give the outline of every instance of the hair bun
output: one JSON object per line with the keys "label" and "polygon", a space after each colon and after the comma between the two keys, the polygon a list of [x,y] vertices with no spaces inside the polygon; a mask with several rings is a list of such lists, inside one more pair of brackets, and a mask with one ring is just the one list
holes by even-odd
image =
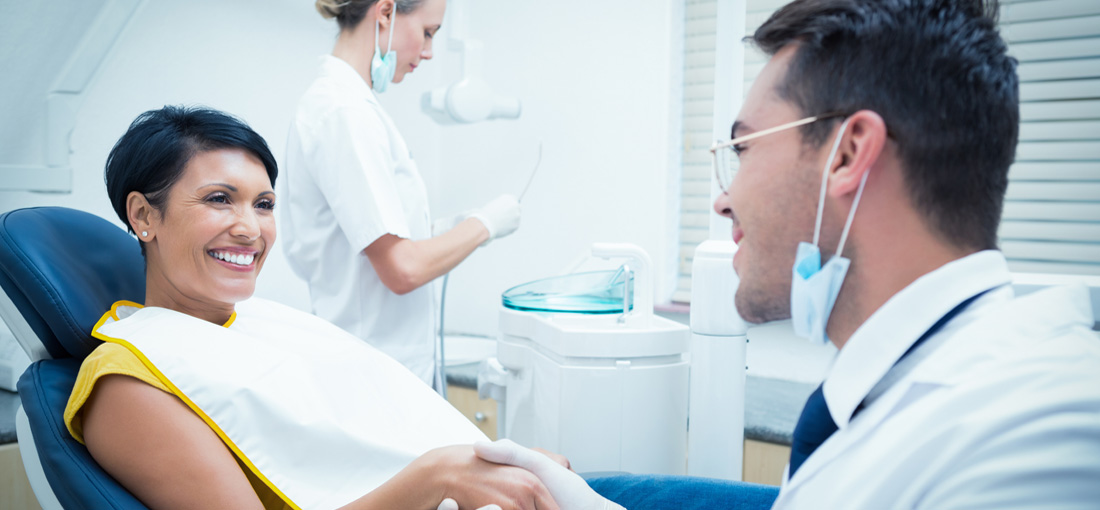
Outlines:
{"label": "hair bun", "polygon": [[347,1],[333,0],[315,0],[315,7],[322,17],[326,19],[331,19],[339,16],[343,8],[351,2]]}

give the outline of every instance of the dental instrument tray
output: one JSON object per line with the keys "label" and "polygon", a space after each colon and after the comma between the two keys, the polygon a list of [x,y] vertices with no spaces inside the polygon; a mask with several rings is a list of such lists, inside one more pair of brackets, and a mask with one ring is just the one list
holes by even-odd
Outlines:
{"label": "dental instrument tray", "polygon": [[537,280],[516,286],[504,292],[502,296],[503,305],[508,308],[521,311],[580,313],[589,314],[602,314],[623,313],[630,310],[633,306],[632,300],[634,279],[633,272],[621,267],[617,270],[598,271],[577,273]]}

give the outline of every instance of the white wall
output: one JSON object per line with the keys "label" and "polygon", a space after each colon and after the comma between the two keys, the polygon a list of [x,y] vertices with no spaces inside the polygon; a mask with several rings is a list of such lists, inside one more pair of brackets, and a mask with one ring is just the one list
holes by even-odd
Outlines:
{"label": "white wall", "polygon": [[[437,38],[436,57],[381,97],[405,137],[426,181],[436,217],[475,208],[502,193],[520,193],[534,164],[540,139],[544,144],[542,166],[523,204],[524,215],[520,231],[479,251],[453,273],[448,294],[447,330],[486,335],[495,335],[500,293],[510,286],[555,274],[596,241],[624,241],[638,244],[650,252],[659,273],[673,263],[667,245],[676,239],[668,210],[679,190],[669,188],[670,132],[673,0],[623,0],[538,2],[531,0],[467,0],[469,35],[485,43],[485,80],[499,92],[522,99],[522,118],[464,126],[438,126],[420,111],[420,94],[461,77],[460,53],[446,49],[449,26]],[[73,193],[62,195],[0,191],[0,211],[39,205],[58,205],[90,211],[120,224],[110,207],[103,182],[103,165],[110,148],[138,113],[167,104],[205,104],[241,116],[266,138],[281,165],[293,106],[312,78],[317,55],[330,52],[336,25],[319,18],[309,0],[193,0],[144,2],[89,87],[72,134]],[[266,266],[257,294],[309,310],[307,287],[290,271],[278,245]],[[658,277],[658,303],[674,283]],[[34,58],[33,50],[16,58]]]}
{"label": "white wall", "polygon": [[[168,104],[208,105],[242,117],[266,139],[281,164],[283,159],[286,136],[295,102],[311,81],[316,65],[316,56],[330,51],[336,28],[316,14],[312,3],[295,0],[191,0],[183,1],[146,1],[140,6],[87,89],[71,136],[73,180],[72,194],[45,194],[26,192],[0,192],[0,212],[25,207],[48,205],[64,206],[92,212],[123,226],[110,207],[103,180],[103,166],[112,146],[139,113]],[[308,295],[305,284],[292,274],[277,243],[261,277],[258,293],[308,310]],[[34,48],[21,48],[21,52],[6,54],[5,58],[38,60]],[[69,19],[65,30],[82,30],[88,18]],[[75,5],[83,0],[65,0]],[[34,25],[35,18],[23,22]]]}
{"label": "white wall", "polygon": [[[480,205],[501,193],[520,194],[536,161],[539,141],[543,143],[542,165],[523,203],[522,225],[515,234],[482,248],[452,273],[447,298],[447,330],[495,335],[501,292],[512,286],[556,274],[596,241],[632,242],[648,250],[658,273],[670,263],[667,247],[675,238],[675,226],[668,223],[668,207],[679,191],[667,187],[670,153],[671,64],[673,1],[588,0],[467,0],[469,26],[465,33],[484,42],[486,81],[500,93],[519,97],[524,104],[520,120],[441,128],[441,165],[434,203],[435,212],[457,212]],[[458,58],[447,59],[444,79],[455,79],[461,74]],[[674,281],[658,278],[658,302],[665,301]]]}

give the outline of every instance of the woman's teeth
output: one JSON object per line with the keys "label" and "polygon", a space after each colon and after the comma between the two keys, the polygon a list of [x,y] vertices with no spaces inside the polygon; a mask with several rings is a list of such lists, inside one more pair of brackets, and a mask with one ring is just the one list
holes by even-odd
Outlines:
{"label": "woman's teeth", "polygon": [[250,265],[253,261],[255,256],[254,254],[234,254],[226,252],[218,252],[210,251],[209,254],[214,257],[237,265],[246,266]]}

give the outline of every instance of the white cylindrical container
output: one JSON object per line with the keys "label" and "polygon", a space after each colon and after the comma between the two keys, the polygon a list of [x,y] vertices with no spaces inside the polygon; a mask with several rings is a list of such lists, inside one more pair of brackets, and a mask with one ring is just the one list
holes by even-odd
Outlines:
{"label": "white cylindrical container", "polygon": [[743,456],[746,336],[747,326],[737,313],[734,302],[738,279],[731,266],[736,245],[729,241],[705,241],[695,251],[692,273],[691,324],[692,335],[690,357],[691,366],[690,387],[688,468],[689,475],[741,481]]}

